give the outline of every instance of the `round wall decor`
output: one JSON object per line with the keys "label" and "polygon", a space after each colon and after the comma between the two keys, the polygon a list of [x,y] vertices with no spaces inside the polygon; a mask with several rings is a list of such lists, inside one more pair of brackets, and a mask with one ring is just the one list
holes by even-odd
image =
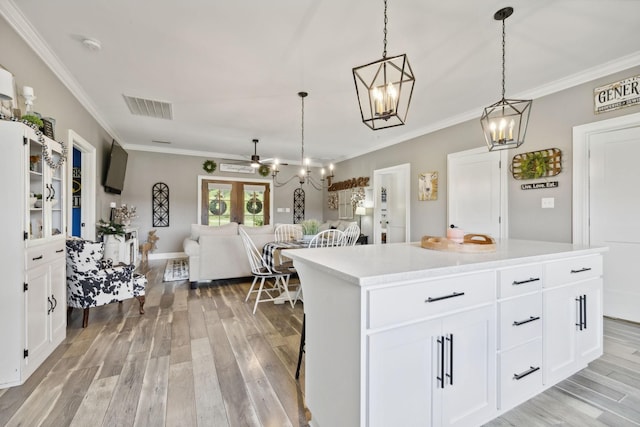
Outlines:
{"label": "round wall decor", "polygon": [[270,174],[270,170],[269,166],[265,165],[260,165],[259,169],[258,167],[258,172],[261,176],[265,177],[269,175]]}
{"label": "round wall decor", "polygon": [[206,160],[203,164],[203,170],[208,173],[212,173],[216,170],[217,166],[217,164],[212,160]]}
{"label": "round wall decor", "polygon": [[253,197],[253,198],[246,202],[246,210],[252,214],[258,214],[262,212],[263,206],[262,202],[256,197]]}
{"label": "round wall decor", "polygon": [[209,205],[209,211],[214,215],[218,216],[222,215],[226,212],[227,208],[227,203],[223,200],[212,200]]}

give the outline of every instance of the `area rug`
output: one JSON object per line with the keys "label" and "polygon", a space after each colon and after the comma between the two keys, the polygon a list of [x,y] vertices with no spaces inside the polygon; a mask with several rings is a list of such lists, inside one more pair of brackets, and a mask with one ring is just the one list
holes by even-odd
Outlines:
{"label": "area rug", "polygon": [[183,280],[187,280],[189,276],[188,258],[181,258],[179,259],[172,259],[168,260],[165,269],[163,279],[164,282]]}

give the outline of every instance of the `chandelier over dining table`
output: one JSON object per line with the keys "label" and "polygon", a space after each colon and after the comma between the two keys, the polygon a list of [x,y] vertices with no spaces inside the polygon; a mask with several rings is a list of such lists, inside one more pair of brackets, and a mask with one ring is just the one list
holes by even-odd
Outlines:
{"label": "chandelier over dining table", "polygon": [[276,158],[271,168],[273,181],[276,187],[281,187],[296,179],[297,179],[300,185],[308,184],[317,190],[321,190],[328,187],[330,179],[334,177],[334,168],[333,164],[329,164],[329,170],[328,175],[323,167],[321,170],[319,179],[312,175],[311,162],[309,158],[305,158],[304,143],[304,102],[309,93],[302,91],[297,93],[301,100],[301,168],[298,174],[292,176],[284,181],[279,181],[278,178],[280,172],[278,160]]}

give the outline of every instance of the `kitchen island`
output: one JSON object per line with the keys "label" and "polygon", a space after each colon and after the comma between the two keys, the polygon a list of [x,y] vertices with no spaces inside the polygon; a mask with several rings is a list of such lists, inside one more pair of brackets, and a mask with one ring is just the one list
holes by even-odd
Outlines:
{"label": "kitchen island", "polygon": [[602,354],[602,254],[606,249],[560,243],[514,240],[498,241],[496,252],[476,254],[434,251],[421,248],[419,244],[395,244],[283,251],[283,255],[292,258],[302,284],[306,320],[305,399],[312,416],[313,427],[366,426],[476,426],[488,421],[574,373]]}

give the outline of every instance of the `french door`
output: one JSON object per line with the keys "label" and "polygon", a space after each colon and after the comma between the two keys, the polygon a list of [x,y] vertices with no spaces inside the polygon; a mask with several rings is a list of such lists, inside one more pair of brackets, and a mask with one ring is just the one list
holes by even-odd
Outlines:
{"label": "french door", "polygon": [[262,226],[270,223],[270,204],[269,183],[217,180],[202,180],[201,187],[201,224],[213,226],[218,226],[235,222],[250,226]]}

